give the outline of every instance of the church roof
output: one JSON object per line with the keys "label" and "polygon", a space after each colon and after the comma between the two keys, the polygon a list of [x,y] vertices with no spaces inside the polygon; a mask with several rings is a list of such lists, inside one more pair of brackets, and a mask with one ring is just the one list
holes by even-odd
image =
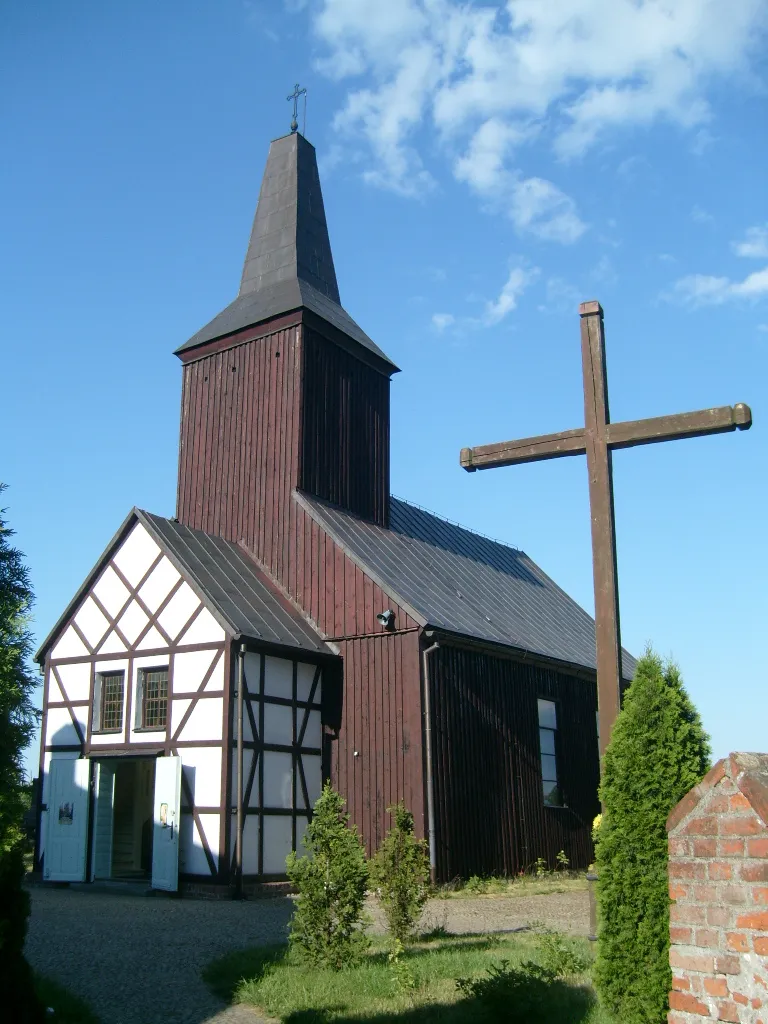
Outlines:
{"label": "church roof", "polygon": [[[493,644],[500,644],[543,657],[596,670],[594,619],[549,578],[524,552],[487,538],[395,497],[391,498],[389,530],[300,492],[295,494],[298,501],[359,567],[421,624]],[[623,677],[629,680],[634,674],[635,658],[623,651]]]}
{"label": "church roof", "polygon": [[384,363],[390,373],[398,369],[341,306],[328,232],[314,147],[299,133],[277,139],[271,143],[244,265],[239,294],[235,300],[177,350],[177,354],[258,323],[300,308],[306,308],[342,332]]}

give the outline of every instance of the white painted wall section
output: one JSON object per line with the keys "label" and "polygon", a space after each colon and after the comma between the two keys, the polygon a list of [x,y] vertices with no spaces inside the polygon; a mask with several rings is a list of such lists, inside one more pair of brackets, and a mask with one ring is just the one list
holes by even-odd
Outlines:
{"label": "white painted wall section", "polygon": [[114,557],[113,561],[131,585],[136,587],[159,554],[161,550],[143,525],[137,522]]}

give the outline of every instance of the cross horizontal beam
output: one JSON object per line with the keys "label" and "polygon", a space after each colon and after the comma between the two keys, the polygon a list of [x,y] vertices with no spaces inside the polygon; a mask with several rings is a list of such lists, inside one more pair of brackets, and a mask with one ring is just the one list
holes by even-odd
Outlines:
{"label": "cross horizontal beam", "polygon": [[[751,426],[752,418],[749,406],[739,403],[734,406],[717,407],[699,411],[605,425],[609,450],[620,449],[651,443],[747,429]],[[586,454],[586,432],[583,428],[557,433],[461,449],[460,464],[468,472],[484,469]]]}

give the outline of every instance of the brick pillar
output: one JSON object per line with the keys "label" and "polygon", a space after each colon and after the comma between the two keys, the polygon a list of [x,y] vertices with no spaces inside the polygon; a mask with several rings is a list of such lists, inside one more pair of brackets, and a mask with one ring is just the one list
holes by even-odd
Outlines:
{"label": "brick pillar", "polygon": [[668,1024],[700,1024],[704,1019],[742,1024],[768,1024],[768,754],[733,754],[719,762],[671,813],[667,824],[669,839],[670,926],[670,962],[673,973]]}

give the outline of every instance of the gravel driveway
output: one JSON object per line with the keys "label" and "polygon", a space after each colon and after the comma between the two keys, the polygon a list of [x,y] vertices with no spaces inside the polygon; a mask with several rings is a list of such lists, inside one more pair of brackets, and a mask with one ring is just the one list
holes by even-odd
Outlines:
{"label": "gravel driveway", "polygon": [[[184,900],[37,887],[31,889],[32,911],[26,949],[30,963],[84,997],[101,1016],[103,1024],[257,1024],[259,1018],[242,1006],[224,1009],[200,978],[200,969],[218,955],[250,945],[267,944],[285,940],[293,902],[289,898],[263,899],[244,902]],[[551,895],[524,897],[486,897],[429,901],[423,922],[426,929],[441,925],[453,933],[516,929],[538,921],[574,934],[588,934],[588,905],[585,891]],[[381,919],[376,908],[372,908],[379,931]]]}

